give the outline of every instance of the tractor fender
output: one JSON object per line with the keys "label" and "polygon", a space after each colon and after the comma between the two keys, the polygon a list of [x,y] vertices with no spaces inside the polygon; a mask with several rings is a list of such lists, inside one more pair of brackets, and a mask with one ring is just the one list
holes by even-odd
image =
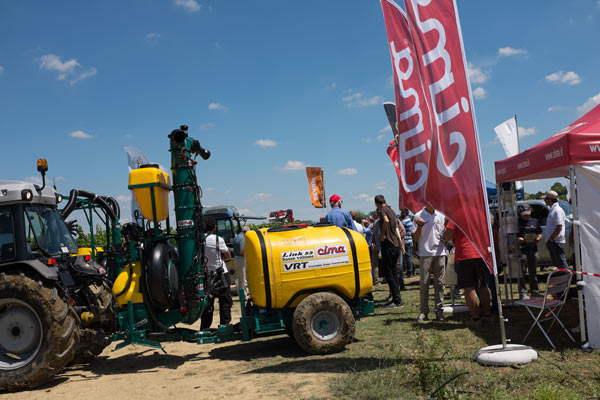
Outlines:
{"label": "tractor fender", "polygon": [[58,280],[57,268],[53,267],[50,267],[39,261],[40,260],[26,260],[14,262],[4,263],[0,264],[0,272],[3,272],[7,270],[23,272],[26,270],[32,270],[39,274],[42,278],[50,280]]}

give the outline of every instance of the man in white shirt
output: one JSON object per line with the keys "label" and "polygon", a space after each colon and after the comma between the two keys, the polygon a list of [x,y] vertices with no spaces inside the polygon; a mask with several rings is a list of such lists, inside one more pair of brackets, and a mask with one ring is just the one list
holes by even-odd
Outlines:
{"label": "man in white shirt", "polygon": [[231,321],[231,308],[233,303],[230,291],[230,277],[225,263],[231,256],[223,238],[215,234],[216,228],[216,221],[214,217],[204,217],[205,235],[204,253],[206,260],[206,265],[210,275],[209,279],[212,287],[209,290],[208,308],[202,313],[201,320],[201,330],[209,329],[212,323],[214,308],[214,300],[216,296],[219,301],[220,325],[228,325]]}
{"label": "man in white shirt", "polygon": [[544,237],[546,240],[546,244],[553,262],[556,267],[561,268],[568,268],[568,266],[564,249],[566,241],[565,234],[565,213],[558,203],[558,194],[554,191],[550,190],[543,197],[545,203],[550,209],[547,219],[544,233]]}
{"label": "man in white shirt", "polygon": [[433,276],[434,282],[434,295],[436,320],[440,321],[444,321],[443,312],[444,286],[443,281],[445,270],[445,256],[448,254],[446,248],[441,238],[445,228],[445,216],[440,212],[435,210],[431,204],[427,203],[426,207],[415,214],[414,220],[416,228],[413,234],[413,240],[418,242],[418,251],[420,259],[420,312],[417,321],[422,322],[428,319],[429,307],[429,281],[431,276]]}

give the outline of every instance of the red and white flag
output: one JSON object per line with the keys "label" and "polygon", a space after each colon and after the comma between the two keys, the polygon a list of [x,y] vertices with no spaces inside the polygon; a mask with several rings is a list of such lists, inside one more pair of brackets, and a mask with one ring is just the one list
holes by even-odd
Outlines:
{"label": "red and white flag", "polygon": [[394,74],[394,83],[396,103],[396,115],[398,135],[395,141],[391,143],[387,151],[396,169],[399,180],[399,190],[400,206],[406,207],[415,212],[425,206],[425,192],[430,154],[432,132],[431,127],[432,123],[416,58],[416,54],[405,13],[398,5],[391,0],[381,0],[386,27]]}
{"label": "red and white flag", "polygon": [[423,84],[425,97],[424,103],[428,105],[432,123],[431,148],[425,192],[425,199],[442,212],[464,232],[491,270],[495,272],[487,198],[484,194],[485,187],[471,93],[466,68],[466,63],[456,4],[454,0],[406,0],[408,25],[416,53],[416,60]]}

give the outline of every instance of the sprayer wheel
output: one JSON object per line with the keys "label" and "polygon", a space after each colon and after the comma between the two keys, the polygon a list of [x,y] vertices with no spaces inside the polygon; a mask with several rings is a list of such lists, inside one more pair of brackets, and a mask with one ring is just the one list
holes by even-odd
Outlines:
{"label": "sprayer wheel", "polygon": [[0,326],[5,327],[10,334],[3,334],[0,339],[0,388],[9,391],[36,387],[48,381],[63,369],[66,364],[72,360],[79,335],[79,319],[73,309],[59,294],[56,287],[33,279],[23,274],[17,275],[3,275],[0,281]]}
{"label": "sprayer wheel", "polygon": [[349,306],[344,300],[335,294],[323,292],[312,294],[301,301],[294,312],[292,326],[295,340],[304,351],[313,354],[328,354],[342,351],[346,345],[352,342],[355,329],[355,319]]}

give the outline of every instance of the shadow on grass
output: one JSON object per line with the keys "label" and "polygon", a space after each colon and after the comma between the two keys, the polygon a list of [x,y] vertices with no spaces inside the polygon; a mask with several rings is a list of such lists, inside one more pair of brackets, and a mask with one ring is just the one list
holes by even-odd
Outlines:
{"label": "shadow on grass", "polygon": [[[508,322],[505,322],[506,334],[511,343],[518,344],[525,344],[532,347],[537,350],[546,351],[554,350],[537,326],[534,327],[526,342],[522,343],[524,338],[534,321],[523,306],[503,307],[503,313]],[[469,329],[477,336],[484,340],[487,345],[501,344],[500,326],[498,318],[494,318],[494,323],[478,326],[470,326]],[[574,343],[556,322],[548,334],[558,351],[569,348],[577,348],[580,342]],[[568,315],[566,307],[560,315],[560,319],[565,325],[569,329],[578,325],[578,315]],[[470,316],[466,313],[454,317],[467,325]],[[552,321],[548,321],[541,324],[547,332]],[[576,340],[577,336],[573,335]]]}
{"label": "shadow on grass", "polygon": [[321,356],[316,358],[288,361],[273,365],[257,368],[247,372],[245,374],[260,373],[340,373],[370,371],[386,369],[391,368],[397,365],[405,365],[414,364],[417,362],[439,362],[448,361],[448,358],[401,358],[351,357],[343,357]]}

